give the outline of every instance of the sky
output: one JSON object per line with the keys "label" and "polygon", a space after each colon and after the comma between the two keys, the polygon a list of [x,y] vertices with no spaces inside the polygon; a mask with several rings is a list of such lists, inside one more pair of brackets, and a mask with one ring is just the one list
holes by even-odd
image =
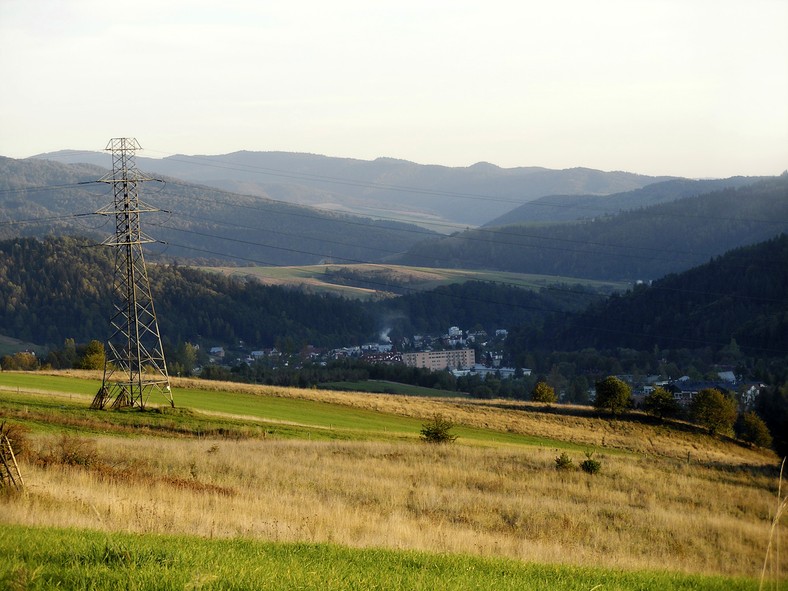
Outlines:
{"label": "sky", "polygon": [[502,166],[584,167],[696,178],[778,174],[788,169],[788,0],[488,0],[484,1],[442,0],[287,0],[137,0],[125,3],[102,0],[0,0],[0,155],[16,158],[62,149],[103,150],[111,137],[136,137],[148,158],[175,154],[222,154],[240,150],[303,152],[370,160],[381,156],[449,166],[467,166],[483,161]]}

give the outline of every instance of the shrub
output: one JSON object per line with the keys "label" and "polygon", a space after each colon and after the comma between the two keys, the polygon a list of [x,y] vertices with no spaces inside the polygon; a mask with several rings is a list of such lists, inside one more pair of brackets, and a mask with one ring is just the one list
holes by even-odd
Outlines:
{"label": "shrub", "polygon": [[455,441],[457,436],[449,432],[455,425],[440,414],[436,414],[431,420],[422,425],[421,434],[421,439],[426,442],[431,443],[450,443]]}
{"label": "shrub", "polygon": [[737,421],[735,426],[738,437],[747,442],[757,446],[767,448],[771,446],[773,440],[770,432],[766,424],[755,412],[750,411],[741,415]]}
{"label": "shrub", "polygon": [[4,370],[9,370],[32,371],[38,369],[39,363],[35,354],[28,352],[19,352],[12,355],[7,355],[0,359],[0,366]]}
{"label": "shrub", "polygon": [[3,438],[7,437],[11,445],[15,457],[19,457],[24,456],[28,448],[28,438],[29,428],[24,425],[13,423],[7,423],[4,421],[0,426],[0,443],[3,443]]}
{"label": "shrub", "polygon": [[531,395],[532,401],[550,404],[557,402],[557,397],[553,388],[545,382],[540,381],[535,385]]}
{"label": "shrub", "polygon": [[37,459],[39,464],[45,467],[53,465],[61,465],[90,467],[94,465],[98,462],[98,453],[96,447],[95,441],[78,437],[73,435],[63,434],[56,442],[40,452]]}
{"label": "shrub", "polygon": [[589,474],[594,474],[598,473],[601,469],[602,465],[600,461],[593,459],[593,452],[586,452],[586,459],[580,464],[580,468],[585,472]]}
{"label": "shrub", "polygon": [[562,452],[561,455],[555,458],[555,462],[557,470],[570,470],[574,469],[574,465],[573,461],[566,452]]}

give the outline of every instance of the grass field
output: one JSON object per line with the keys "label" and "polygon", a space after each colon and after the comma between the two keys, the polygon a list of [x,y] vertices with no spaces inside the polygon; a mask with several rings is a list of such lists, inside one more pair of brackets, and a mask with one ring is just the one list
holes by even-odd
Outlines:
{"label": "grass field", "polygon": [[529,564],[517,561],[456,555],[377,549],[357,550],[330,544],[268,543],[246,539],[218,540],[179,536],[140,535],[12,526],[0,530],[0,554],[7,559],[0,568],[0,581],[9,589],[100,589],[104,591],[124,590],[245,589],[325,591],[350,589],[363,590],[406,589],[415,591],[490,590],[570,591],[647,589],[701,591],[744,591],[756,588],[751,580],[709,576],[703,577],[661,572],[631,572],[603,569]]}
{"label": "grass field", "polygon": [[[580,407],[561,409],[508,401],[482,401],[276,388],[175,380],[176,409],[112,412],[87,410],[99,383],[96,374],[53,375],[2,372],[0,376],[0,416],[31,430],[21,466],[27,485],[23,493],[0,495],[0,580],[10,589],[68,588],[465,589],[757,589],[777,499],[777,459],[772,453],[709,437],[688,426],[606,420]],[[417,439],[422,421],[439,412],[457,424],[454,445],[427,445]],[[555,457],[565,450],[577,466],[591,449],[603,464],[600,474],[556,470]],[[773,561],[785,573],[785,554]],[[777,572],[770,575],[768,589],[776,589]]]}
{"label": "grass field", "polygon": [[366,380],[362,382],[325,382],[320,384],[321,389],[328,390],[333,390],[357,392],[393,394],[412,396],[438,397],[455,398],[462,395],[456,391],[436,389],[382,380]]}
{"label": "grass field", "polygon": [[[376,264],[361,264],[345,265],[330,264],[324,265],[277,267],[252,266],[248,267],[199,267],[204,270],[232,276],[253,277],[267,285],[284,285],[303,288],[321,293],[327,292],[352,298],[365,299],[390,295],[387,285],[402,286],[418,291],[433,289],[438,286],[469,281],[491,281],[531,289],[538,289],[555,284],[583,284],[608,293],[628,288],[628,284],[617,282],[604,282],[566,277],[481,270],[448,269]],[[355,287],[332,282],[332,274],[340,269],[352,270],[356,277],[368,279],[375,287]]]}

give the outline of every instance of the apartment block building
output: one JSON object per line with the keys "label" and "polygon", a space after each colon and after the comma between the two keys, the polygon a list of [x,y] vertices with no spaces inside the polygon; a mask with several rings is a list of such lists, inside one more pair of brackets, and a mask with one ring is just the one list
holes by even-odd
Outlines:
{"label": "apartment block building", "polygon": [[475,351],[472,349],[458,349],[456,350],[426,351],[402,353],[402,360],[405,365],[412,367],[416,367],[427,368],[433,371],[447,369],[465,369],[474,366],[475,362]]}

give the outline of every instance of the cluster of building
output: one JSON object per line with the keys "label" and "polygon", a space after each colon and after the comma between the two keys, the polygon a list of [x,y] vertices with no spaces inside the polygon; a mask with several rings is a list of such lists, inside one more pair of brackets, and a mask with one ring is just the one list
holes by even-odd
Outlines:
{"label": "cluster of building", "polygon": [[[505,329],[496,330],[492,339],[484,330],[466,331],[452,325],[444,335],[415,335],[397,344],[392,343],[385,332],[379,342],[328,350],[308,346],[298,353],[302,361],[324,362],[346,358],[358,358],[374,363],[401,363],[407,366],[425,368],[434,371],[449,370],[457,377],[474,373],[482,377],[494,372],[501,377],[512,377],[516,369],[501,366],[503,355],[496,349],[508,335]],[[265,359],[276,361],[283,357],[283,353],[275,348],[245,351],[238,359],[249,364]],[[224,347],[216,346],[209,349],[209,357],[213,363],[226,363],[230,357]],[[477,352],[483,352],[484,359],[477,359]],[[530,370],[525,369],[523,375],[530,375]]]}
{"label": "cluster of building", "polygon": [[675,400],[683,406],[688,406],[699,392],[706,389],[714,389],[736,396],[743,408],[751,408],[760,390],[765,385],[759,382],[743,381],[736,377],[732,370],[722,370],[717,373],[717,379],[705,380],[693,380],[687,375],[674,380],[667,379],[663,376],[648,376],[638,379],[630,375],[616,376],[633,386],[633,398],[636,405],[642,403],[646,396],[659,387],[671,392]]}

